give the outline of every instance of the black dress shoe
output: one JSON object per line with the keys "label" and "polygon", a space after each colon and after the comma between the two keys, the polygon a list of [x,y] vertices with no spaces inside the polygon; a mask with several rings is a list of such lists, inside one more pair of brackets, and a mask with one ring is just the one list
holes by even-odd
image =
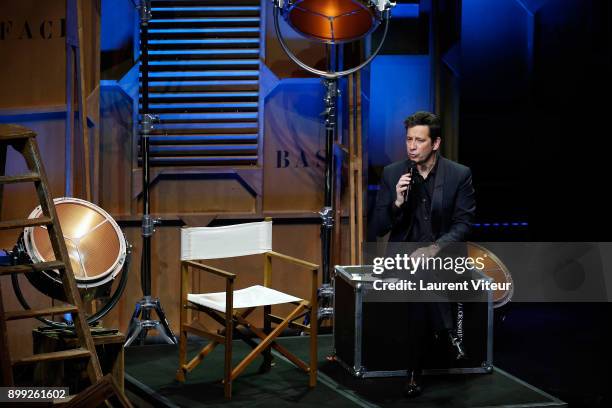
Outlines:
{"label": "black dress shoe", "polygon": [[408,379],[404,387],[404,395],[409,398],[413,398],[419,396],[422,392],[421,376],[419,371],[411,370],[409,372]]}
{"label": "black dress shoe", "polygon": [[459,360],[467,359],[467,356],[464,349],[462,340],[455,333],[451,329],[448,333],[449,339],[452,346],[453,346],[456,353],[456,359]]}

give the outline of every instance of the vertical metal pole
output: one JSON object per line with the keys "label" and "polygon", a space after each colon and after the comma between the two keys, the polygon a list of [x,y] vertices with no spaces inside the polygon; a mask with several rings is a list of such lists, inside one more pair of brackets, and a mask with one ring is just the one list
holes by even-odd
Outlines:
{"label": "vertical metal pole", "polygon": [[[336,139],[337,129],[337,113],[338,81],[336,78],[330,79],[323,79],[326,92],[324,99],[325,107],[325,145],[326,149],[324,199],[324,206],[320,213],[322,219],[321,230],[322,256],[322,282],[324,286],[329,286],[331,274],[331,249],[332,235],[334,226],[333,222],[334,218],[333,206],[334,188],[334,144]],[[328,71],[333,72],[337,71],[337,49],[335,45],[327,45],[327,55]]]}
{"label": "vertical metal pole", "polygon": [[69,197],[73,197],[73,176],[72,171],[73,149],[74,114],[73,103],[73,86],[74,82],[73,73],[73,51],[72,46],[67,44],[66,47],[67,56],[66,63],[66,101],[67,105],[66,114],[65,145],[65,196]]}
{"label": "vertical metal pole", "polygon": [[[149,137],[157,118],[155,115],[149,113],[148,67],[148,23],[152,16],[150,4],[150,0],[142,0],[139,7],[140,15],[140,62],[142,98],[140,112],[142,124],[141,137],[142,172],[143,205],[142,232],[141,283],[143,298],[137,302],[127,334],[125,346],[129,346],[134,340],[139,339],[142,344],[150,329],[156,329],[161,337],[168,343],[176,344],[176,339],[169,325],[159,299],[151,297],[151,240],[157,220],[153,219],[150,214],[150,196],[149,192],[150,184]],[[156,312],[159,320],[151,320],[151,312],[152,308]]]}
{"label": "vertical metal pole", "polygon": [[[151,238],[153,231],[153,224],[150,212],[149,179],[150,175],[149,156],[149,134],[152,128],[154,118],[149,114],[148,91],[148,22],[151,16],[150,13],[149,1],[145,1],[140,10],[141,14],[140,23],[141,72],[142,90],[141,114],[142,120],[141,147],[142,159],[142,178],[143,200],[142,234],[143,240],[141,268],[141,280],[143,296],[151,296]],[[149,318],[149,310],[143,312],[145,320]]]}
{"label": "vertical metal pole", "polygon": [[333,149],[337,131],[337,113],[336,108],[338,92],[338,83],[337,79],[324,79],[324,83],[326,90],[325,100],[324,98],[326,108],[325,113],[326,158],[325,167],[325,181],[324,206],[320,213],[322,221],[321,225],[322,267],[322,285],[319,291],[319,308],[318,317],[319,321],[333,317],[333,289],[331,285],[331,246],[334,223],[334,215],[333,204],[334,190],[333,186],[334,174],[334,149]]}
{"label": "vertical metal pole", "polygon": [[334,156],[333,147],[335,139],[337,126],[337,109],[338,83],[337,79],[325,79],[324,83],[326,90],[325,103],[326,107],[325,114],[326,157],[325,168],[325,180],[324,207],[320,214],[322,218],[321,230],[322,240],[322,267],[323,271],[322,284],[329,284],[331,273],[330,269],[331,265],[331,238],[333,230],[333,171]]}
{"label": "vertical metal pole", "polygon": [[78,115],[79,127],[79,133],[81,137],[82,145],[82,165],[84,169],[84,185],[85,199],[92,202],[92,196],[91,192],[92,184],[91,172],[90,135],[87,117],[87,103],[85,79],[85,57],[83,53],[84,34],[83,33],[84,28],[83,15],[83,4],[82,0],[74,0],[76,15],[76,36],[77,44],[75,48],[76,60],[75,64],[76,70]]}
{"label": "vertical metal pole", "polygon": [[76,3],[72,0],[66,2],[66,42],[65,46],[66,50],[66,106],[65,151],[65,196],[69,197],[73,197],[73,168],[74,146],[73,133],[74,135],[74,104],[73,100],[74,94],[74,85],[75,81],[74,76],[75,55],[74,48],[77,44],[76,25],[77,25],[76,12]]}

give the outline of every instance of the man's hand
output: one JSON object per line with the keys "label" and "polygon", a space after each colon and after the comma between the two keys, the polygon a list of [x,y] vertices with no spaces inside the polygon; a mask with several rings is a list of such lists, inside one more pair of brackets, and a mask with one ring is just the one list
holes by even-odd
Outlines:
{"label": "man's hand", "polygon": [[413,252],[410,256],[411,258],[415,258],[419,257],[423,255],[426,258],[432,258],[436,256],[440,249],[440,247],[436,244],[434,243],[430,245],[425,247],[419,248]]}
{"label": "man's hand", "polygon": [[409,197],[407,192],[405,197],[404,194],[408,189],[411,182],[411,173],[407,173],[402,175],[396,185],[396,195],[395,206],[399,208],[403,205],[405,201]]}

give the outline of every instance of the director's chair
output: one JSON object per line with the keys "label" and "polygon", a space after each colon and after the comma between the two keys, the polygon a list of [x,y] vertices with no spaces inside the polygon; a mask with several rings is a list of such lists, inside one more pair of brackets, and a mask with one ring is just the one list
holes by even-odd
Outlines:
{"label": "director's chair", "polygon": [[[317,305],[318,265],[272,251],[272,221],[265,221],[218,227],[181,228],[181,292],[179,358],[179,366],[176,376],[177,381],[185,382],[185,375],[191,371],[219,344],[225,345],[224,374],[223,378],[225,397],[231,399],[233,381],[261,353],[264,358],[263,370],[271,368],[271,347],[309,375],[309,387],[316,386],[317,365]],[[257,285],[234,291],[237,274],[203,264],[201,260],[210,259],[229,258],[263,253],[263,286]],[[286,261],[311,271],[310,300],[304,300],[271,288],[272,268],[272,259]],[[310,364],[304,362],[274,340],[289,326],[300,329],[310,334]],[[190,270],[215,275],[224,279],[227,287],[224,292],[197,294],[190,293]],[[189,308],[204,313],[223,326],[222,330],[215,332],[193,325],[188,316]],[[254,349],[237,365],[232,368],[232,340],[235,332]],[[186,362],[188,332],[211,340],[191,361]],[[264,307],[263,331],[246,318],[258,307]],[[271,314],[271,305],[292,304],[296,307],[284,318]],[[310,325],[303,325],[295,321],[310,313]],[[257,343],[244,334],[245,330],[261,340]],[[277,326],[272,329],[272,322]]]}

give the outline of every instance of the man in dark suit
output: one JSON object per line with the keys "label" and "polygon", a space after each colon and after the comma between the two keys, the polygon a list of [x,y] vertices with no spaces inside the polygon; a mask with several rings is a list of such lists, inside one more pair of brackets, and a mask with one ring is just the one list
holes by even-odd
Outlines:
{"label": "man in dark suit", "polygon": [[[440,156],[441,134],[440,121],[437,115],[421,111],[409,116],[405,121],[408,159],[390,164],[384,168],[375,208],[375,215],[377,235],[382,236],[390,232],[389,242],[400,242],[423,243],[418,250],[410,255],[415,256],[423,254],[427,257],[433,257],[448,243],[465,241],[471,229],[475,212],[475,199],[470,168]],[[411,335],[408,346],[409,354],[408,368],[409,376],[404,393],[411,398],[421,393],[420,376],[423,358],[427,348],[428,334],[446,332],[455,346],[459,346],[453,332],[453,320],[449,303],[413,303],[408,318]]]}

